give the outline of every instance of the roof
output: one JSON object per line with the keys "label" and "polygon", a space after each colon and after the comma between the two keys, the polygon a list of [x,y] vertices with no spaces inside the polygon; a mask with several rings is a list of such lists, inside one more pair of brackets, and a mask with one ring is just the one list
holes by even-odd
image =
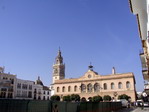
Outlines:
{"label": "roof", "polygon": [[43,86],[42,80],[41,82],[39,75],[38,78],[35,82],[35,84],[42,85]]}
{"label": "roof", "polygon": [[43,86],[43,90],[50,90],[49,87],[45,86]]}
{"label": "roof", "polygon": [[[115,79],[126,78],[134,78],[134,82],[135,84],[135,79],[133,73],[129,72],[131,73],[114,74],[107,75],[103,75],[95,74],[97,73],[93,71],[89,71],[85,73],[82,77],[78,78],[65,79],[61,80],[56,80],[54,84],[68,83],[72,83],[86,81],[92,81],[107,80]],[[89,76],[90,75],[92,76]]]}

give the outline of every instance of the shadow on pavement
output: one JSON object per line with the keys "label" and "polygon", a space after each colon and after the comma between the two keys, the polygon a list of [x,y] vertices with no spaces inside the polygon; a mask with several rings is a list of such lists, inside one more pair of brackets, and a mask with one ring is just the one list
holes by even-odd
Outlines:
{"label": "shadow on pavement", "polygon": [[133,112],[133,110],[137,109],[134,107],[130,107],[132,108],[124,108],[118,111],[115,112]]}

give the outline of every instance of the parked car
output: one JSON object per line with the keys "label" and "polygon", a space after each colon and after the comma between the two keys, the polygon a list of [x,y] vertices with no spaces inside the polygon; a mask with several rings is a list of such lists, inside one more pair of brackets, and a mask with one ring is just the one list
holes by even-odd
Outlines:
{"label": "parked car", "polygon": [[137,100],[136,105],[136,106],[141,107],[143,105],[143,101],[141,100]]}
{"label": "parked car", "polygon": [[149,107],[149,102],[144,102],[143,106],[145,107]]}
{"label": "parked car", "polygon": [[120,101],[122,103],[122,107],[128,107],[130,105],[128,101],[125,99],[120,99],[116,101]]}

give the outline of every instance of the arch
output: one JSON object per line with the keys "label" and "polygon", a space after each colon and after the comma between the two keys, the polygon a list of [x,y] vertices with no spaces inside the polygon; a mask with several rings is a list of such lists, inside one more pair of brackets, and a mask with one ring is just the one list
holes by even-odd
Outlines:
{"label": "arch", "polygon": [[75,93],[77,90],[77,86],[75,84],[74,89]]}
{"label": "arch", "polygon": [[121,89],[122,89],[122,82],[119,82],[118,84],[118,88]]}
{"label": "arch", "polygon": [[111,85],[111,89],[114,89],[115,87],[114,83],[112,81]]}
{"label": "arch", "polygon": [[65,87],[63,85],[62,92],[65,92]]}
{"label": "arch", "polygon": [[107,84],[105,82],[103,85],[104,90],[107,90]]}
{"label": "arch", "polygon": [[71,86],[68,86],[68,92],[72,91],[71,90]]}
{"label": "arch", "polygon": [[128,80],[126,83],[126,87],[127,89],[130,88],[130,82]]}
{"label": "arch", "polygon": [[94,86],[94,92],[98,92],[100,89],[99,83],[95,83]]}
{"label": "arch", "polygon": [[81,92],[86,92],[86,86],[87,85],[83,84],[81,86]]}
{"label": "arch", "polygon": [[57,92],[60,92],[60,88],[58,86],[57,88]]}
{"label": "arch", "polygon": [[88,92],[92,92],[92,84],[90,82],[87,86],[87,90]]}

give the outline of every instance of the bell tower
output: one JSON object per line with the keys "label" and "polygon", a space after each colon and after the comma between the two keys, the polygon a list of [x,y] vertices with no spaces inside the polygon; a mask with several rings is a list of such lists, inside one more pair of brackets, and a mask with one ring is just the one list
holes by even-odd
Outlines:
{"label": "bell tower", "polygon": [[55,58],[55,62],[53,66],[53,83],[55,83],[55,80],[60,80],[65,78],[65,64],[63,64],[63,56],[62,58],[61,53],[60,49],[59,49],[57,57]]}

